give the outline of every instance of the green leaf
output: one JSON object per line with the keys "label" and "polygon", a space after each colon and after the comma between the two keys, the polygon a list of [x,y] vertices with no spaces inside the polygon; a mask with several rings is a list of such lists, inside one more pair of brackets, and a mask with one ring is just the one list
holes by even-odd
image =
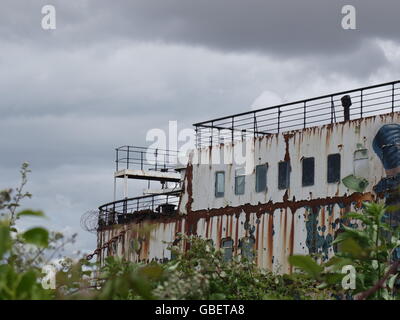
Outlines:
{"label": "green leaf", "polygon": [[346,253],[347,253],[356,258],[363,259],[361,258],[365,258],[368,256],[367,251],[361,247],[357,241],[352,238],[348,238],[344,240],[343,240],[341,244],[340,251]]}
{"label": "green leaf", "polygon": [[35,211],[31,210],[27,209],[29,210],[24,210],[18,213],[17,215],[18,217],[25,216],[32,216],[41,217],[45,217],[44,213],[41,211]]}
{"label": "green leaf", "polygon": [[323,271],[323,267],[322,267],[315,262],[314,259],[309,256],[298,255],[294,255],[289,257],[289,263],[294,266],[299,268],[310,275],[311,277],[315,278],[315,279],[319,277],[321,272]]}
{"label": "green leaf", "polygon": [[2,259],[4,255],[11,247],[11,242],[10,229],[7,223],[1,222],[0,223],[0,260]]}
{"label": "green leaf", "polygon": [[154,264],[149,264],[139,269],[139,274],[145,276],[149,279],[158,279],[162,276],[163,272],[162,266]]}
{"label": "green leaf", "polygon": [[23,274],[21,279],[16,289],[16,294],[18,299],[26,299],[31,298],[30,296],[34,286],[35,286],[37,280],[35,272],[31,271],[29,271],[24,274]]}
{"label": "green leaf", "polygon": [[328,287],[328,283],[324,282],[320,284],[315,288],[322,290],[320,289],[324,289]]}
{"label": "green leaf", "polygon": [[344,275],[340,273],[330,273],[325,275],[325,282],[326,280],[327,284],[332,285],[341,283],[342,279],[343,279]]}
{"label": "green leaf", "polygon": [[332,270],[341,270],[343,266],[348,265],[352,263],[352,260],[350,259],[337,256],[334,256],[325,263],[326,268],[327,267],[331,267]]}
{"label": "green leaf", "polygon": [[332,243],[332,244],[336,244],[344,241],[345,240],[350,238],[356,241],[361,247],[365,248],[370,247],[371,242],[368,234],[363,231],[357,230],[350,227],[344,226],[342,226],[345,232],[341,232]]}
{"label": "green leaf", "polygon": [[146,278],[139,276],[136,274],[132,274],[129,280],[130,280],[130,286],[128,286],[132,289],[145,300],[150,300],[154,299],[154,298],[151,292],[151,288],[150,283]]}
{"label": "green leaf", "polygon": [[49,233],[46,229],[39,227],[34,228],[30,229],[22,234],[23,238],[27,243],[30,243],[40,247],[47,247],[48,245],[49,237]]}
{"label": "green leaf", "polygon": [[388,283],[388,287],[392,290],[393,290],[396,279],[397,278],[399,274],[394,274],[396,275],[392,275],[389,279]]}
{"label": "green leaf", "polygon": [[367,217],[362,214],[358,213],[350,212],[346,214],[345,213],[345,218],[356,219],[361,221],[368,225],[369,224],[371,223],[371,220]]}

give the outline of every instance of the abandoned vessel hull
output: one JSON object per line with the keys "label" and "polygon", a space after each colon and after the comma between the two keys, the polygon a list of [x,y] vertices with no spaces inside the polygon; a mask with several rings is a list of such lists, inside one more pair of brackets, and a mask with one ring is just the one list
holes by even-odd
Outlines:
{"label": "abandoned vessel hull", "polygon": [[[357,221],[343,219],[346,212],[360,210],[363,201],[384,200],[387,192],[376,187],[389,176],[398,178],[398,172],[389,171],[375,145],[378,133],[400,123],[400,112],[390,113],[286,132],[282,132],[199,148],[190,154],[188,165],[182,172],[182,190],[176,211],[163,213],[149,212],[132,213],[128,222],[100,225],[98,229],[98,246],[94,253],[101,262],[109,255],[117,255],[132,261],[165,261],[172,258],[168,245],[173,243],[185,249],[185,244],[180,239],[180,234],[195,235],[212,240],[213,245],[224,250],[225,258],[229,259],[234,255],[241,255],[254,260],[260,267],[281,273],[292,272],[287,260],[289,255],[319,253],[325,261],[336,251],[332,243],[343,224],[358,227]],[[245,150],[245,161],[238,163],[234,159],[238,150]],[[393,135],[399,134],[395,129]]]}

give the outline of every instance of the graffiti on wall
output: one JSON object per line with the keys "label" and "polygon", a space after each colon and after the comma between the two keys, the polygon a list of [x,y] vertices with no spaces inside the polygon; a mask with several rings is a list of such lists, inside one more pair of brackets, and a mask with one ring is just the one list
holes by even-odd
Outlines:
{"label": "graffiti on wall", "polygon": [[[383,194],[386,200],[386,204],[389,206],[396,206],[400,205],[399,189],[400,185],[400,124],[388,124],[383,126],[382,126],[375,136],[373,143],[373,149],[381,161],[386,173],[386,177],[382,178],[376,186],[374,186],[374,191],[377,193]],[[393,227],[398,227],[400,224],[400,211],[397,209],[388,214],[389,223]]]}

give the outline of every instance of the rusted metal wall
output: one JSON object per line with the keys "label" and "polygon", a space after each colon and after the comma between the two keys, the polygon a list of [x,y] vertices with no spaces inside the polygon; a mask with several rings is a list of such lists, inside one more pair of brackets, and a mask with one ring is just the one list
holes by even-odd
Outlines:
{"label": "rusted metal wall", "polygon": [[[372,142],[379,129],[386,124],[399,123],[400,113],[396,113],[357,120],[256,138],[246,145],[251,155],[250,165],[247,169],[244,195],[234,195],[234,171],[241,166],[234,164],[220,164],[214,159],[223,153],[227,155],[236,147],[229,145],[202,149],[197,156],[201,163],[196,163],[196,155],[192,155],[186,171],[178,214],[168,219],[142,219],[127,225],[118,225],[98,231],[98,259],[103,260],[107,254],[117,254],[133,261],[144,261],[170,259],[171,255],[163,241],[173,242],[180,231],[189,234],[196,234],[208,239],[212,239],[215,246],[220,248],[223,239],[233,239],[233,254],[242,254],[244,239],[254,239],[255,258],[259,266],[281,273],[291,272],[286,258],[293,253],[301,254],[320,253],[325,260],[335,252],[332,243],[342,223],[352,225],[356,221],[343,221],[343,214],[351,210],[359,210],[362,202],[379,198],[372,189],[386,174],[381,161],[372,148]],[[368,169],[363,171],[364,177],[370,183],[359,193],[347,188],[342,182],[327,184],[327,155],[337,153],[341,153],[341,178],[355,173],[354,152],[364,149],[368,150]],[[315,157],[315,185],[307,187],[301,187],[301,162],[303,157]],[[255,193],[254,165],[268,163],[267,192]],[[283,160],[290,161],[291,169],[290,189],[278,191],[278,162]],[[225,170],[225,196],[217,199],[214,194],[215,171]],[[143,237],[138,231],[147,223],[154,227],[150,237]],[[140,248],[133,248],[132,239],[136,239],[141,243]]]}
{"label": "rusted metal wall", "polygon": [[[199,235],[207,239],[212,239],[215,246],[220,248],[223,239],[233,239],[233,254],[241,254],[242,250],[240,246],[242,239],[250,238],[254,239],[255,260],[259,266],[280,273],[292,272],[286,258],[293,253],[301,254],[320,253],[326,259],[332,256],[334,252],[331,244],[341,223],[352,223],[341,220],[343,213],[352,210],[357,210],[363,200],[370,200],[374,197],[370,194],[354,194],[349,197],[324,201],[314,200],[304,206],[291,202],[272,205],[248,206],[219,210],[210,213],[206,211],[198,212],[192,217],[176,217],[175,221],[158,222],[145,220],[141,222],[124,225],[115,225],[99,232],[99,253],[97,258],[103,262],[105,257],[109,255],[117,255],[134,262],[162,261],[171,259],[171,254],[163,240],[172,243],[179,233],[190,233]],[[152,230],[146,235],[145,229]]]}
{"label": "rusted metal wall", "polygon": [[[254,139],[247,148],[251,150],[249,158],[246,162],[249,166],[246,178],[246,190],[244,195],[235,195],[234,186],[235,170],[241,167],[241,165],[231,164],[218,164],[217,155],[223,158],[222,154],[230,155],[235,147],[240,151],[242,147],[240,141],[234,146],[230,145],[200,149],[197,156],[199,164],[193,164],[192,181],[193,179],[191,211],[229,207],[235,207],[247,203],[255,205],[259,203],[274,202],[279,202],[285,199],[297,201],[348,195],[351,191],[342,183],[327,184],[327,156],[330,154],[341,153],[341,179],[354,173],[354,154],[357,150],[368,149],[369,167],[368,173],[364,177],[369,183],[364,192],[373,192],[372,188],[386,175],[381,161],[372,148],[372,142],[377,132],[383,125],[391,123],[399,123],[400,118],[399,113],[394,113],[325,126],[309,128],[288,133],[275,134]],[[302,187],[302,159],[306,157],[315,157],[315,185],[307,187]],[[278,163],[284,160],[290,160],[291,168],[291,184],[289,190],[278,190]],[[256,193],[254,167],[259,164],[268,164],[268,192]],[[225,196],[221,198],[216,198],[214,192],[215,172],[225,170]],[[191,200],[189,199],[179,207],[181,212],[186,212],[185,204]]]}
{"label": "rusted metal wall", "polygon": [[98,232],[98,248],[96,253],[98,261],[104,263],[104,259],[110,255],[117,255],[133,262],[148,262],[153,260],[161,262],[166,259],[170,259],[171,255],[169,250],[167,250],[168,244],[162,241],[170,242],[174,240],[176,234],[185,232],[185,219],[181,217],[176,217],[158,221],[144,220],[122,225],[116,225],[104,228]]}

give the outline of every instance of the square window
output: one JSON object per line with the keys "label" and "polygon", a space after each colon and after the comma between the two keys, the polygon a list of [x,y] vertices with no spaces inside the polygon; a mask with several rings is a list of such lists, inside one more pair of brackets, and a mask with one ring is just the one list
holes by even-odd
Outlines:
{"label": "square window", "polygon": [[340,181],[341,169],[341,158],[340,154],[330,154],[332,155],[328,155],[328,166],[327,179],[328,183],[336,183]]}
{"label": "square window", "polygon": [[254,258],[254,253],[255,255],[254,249],[255,243],[255,239],[251,237],[243,237],[239,242],[238,248],[240,246],[242,258],[247,259],[245,260],[252,261]]}
{"label": "square window", "polygon": [[234,241],[233,240],[229,238],[226,238],[221,240],[221,248],[223,248],[223,260],[226,262],[228,262],[232,260],[233,252]]}
{"label": "square window", "polygon": [[216,172],[215,187],[215,196],[218,197],[222,197],[224,196],[225,186],[225,172],[221,171],[222,172]]}
{"label": "square window", "polygon": [[303,158],[302,165],[302,186],[310,186],[314,185],[315,167],[315,161],[314,157],[309,157],[311,158]]}
{"label": "square window", "polygon": [[238,169],[235,173],[235,194],[238,195],[243,195],[245,192],[245,179],[244,170],[242,169]]}
{"label": "square window", "polygon": [[268,165],[266,164],[264,165],[260,165],[256,166],[256,184],[255,189],[256,187],[256,192],[265,192],[267,189],[267,177]]}
{"label": "square window", "polygon": [[288,189],[290,186],[290,162],[288,161],[282,161],[284,162],[279,162],[278,167],[278,189],[281,190]]}

